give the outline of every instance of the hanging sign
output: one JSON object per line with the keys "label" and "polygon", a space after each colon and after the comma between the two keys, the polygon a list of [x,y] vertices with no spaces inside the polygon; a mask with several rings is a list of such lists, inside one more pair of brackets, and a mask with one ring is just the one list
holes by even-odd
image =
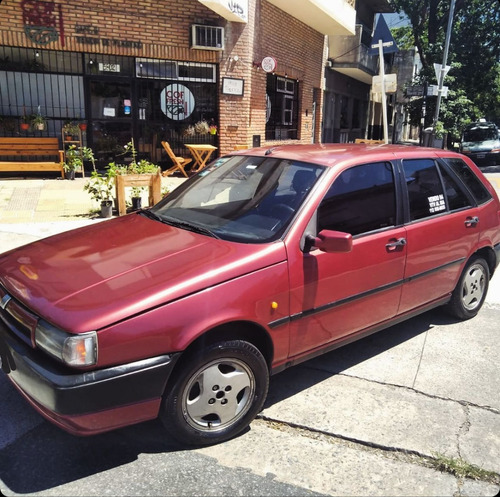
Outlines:
{"label": "hanging sign", "polygon": [[269,56],[262,58],[261,65],[262,69],[267,73],[271,73],[274,72],[277,66],[277,62],[275,58]]}
{"label": "hanging sign", "polygon": [[186,86],[179,84],[172,84],[166,86],[160,95],[162,112],[169,118],[173,120],[183,120],[190,116],[194,109],[195,105],[195,99],[191,91]]}

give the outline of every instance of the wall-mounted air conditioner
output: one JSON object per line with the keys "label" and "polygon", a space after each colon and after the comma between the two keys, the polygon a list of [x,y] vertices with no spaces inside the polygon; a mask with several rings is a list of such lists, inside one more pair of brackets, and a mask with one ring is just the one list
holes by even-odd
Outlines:
{"label": "wall-mounted air conditioner", "polygon": [[201,25],[196,24],[191,26],[191,48],[210,50],[224,50],[224,27]]}

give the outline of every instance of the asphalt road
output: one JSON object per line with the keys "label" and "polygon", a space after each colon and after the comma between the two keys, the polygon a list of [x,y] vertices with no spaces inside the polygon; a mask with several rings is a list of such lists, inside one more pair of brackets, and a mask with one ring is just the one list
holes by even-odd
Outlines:
{"label": "asphalt road", "polygon": [[[438,309],[286,371],[272,378],[268,400],[262,413],[241,436],[223,444],[201,449],[183,449],[167,438],[159,422],[154,421],[87,438],[74,437],[49,424],[28,406],[4,375],[0,372],[0,490],[3,495],[86,496],[185,496],[265,496],[337,495],[344,496],[472,496],[497,495],[500,489],[500,356],[498,344],[500,308],[500,271],[494,277],[485,306],[477,317],[465,322],[455,322]],[[461,476],[440,468],[440,462],[461,467],[467,476]]]}

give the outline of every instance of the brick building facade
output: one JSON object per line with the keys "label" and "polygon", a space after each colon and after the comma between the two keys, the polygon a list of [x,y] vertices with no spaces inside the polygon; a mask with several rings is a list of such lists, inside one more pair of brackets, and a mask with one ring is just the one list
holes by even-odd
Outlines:
{"label": "brick building facade", "polygon": [[[171,0],[167,2],[100,0],[73,2],[26,0],[3,0],[0,7],[0,135],[33,134],[40,136],[60,136],[63,123],[67,121],[87,121],[89,126],[84,138],[86,144],[96,149],[109,147],[112,140],[120,147],[133,137],[143,151],[159,162],[166,159],[158,143],[167,139],[181,154],[183,143],[204,139],[217,146],[219,156],[241,146],[318,142],[321,136],[322,90],[327,46],[324,35],[266,0],[248,0],[247,22],[231,22],[197,0]],[[205,49],[193,48],[193,26],[209,27],[207,37],[212,35],[212,28],[223,28],[223,49],[208,42]],[[25,114],[41,113],[49,119],[46,130],[21,132],[15,125]],[[217,126],[218,134],[204,137],[192,135],[193,125],[203,120]],[[267,72],[261,67],[264,58],[276,64]]]}

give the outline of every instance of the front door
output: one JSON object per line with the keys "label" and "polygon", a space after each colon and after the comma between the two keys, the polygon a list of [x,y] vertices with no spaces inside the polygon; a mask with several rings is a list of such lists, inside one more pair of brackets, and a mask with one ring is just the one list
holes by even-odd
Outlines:
{"label": "front door", "polygon": [[124,146],[131,141],[133,134],[133,99],[131,85],[129,80],[113,80],[101,78],[89,80],[90,110],[89,120],[91,123],[89,141],[96,157],[106,164],[111,161],[118,160],[124,151]]}
{"label": "front door", "polygon": [[344,171],[333,183],[329,191],[320,204],[317,215],[318,232],[324,229],[351,233],[353,237],[353,249],[348,253],[325,253],[315,249],[307,255],[293,248],[290,253],[291,308],[290,341],[290,356],[297,356],[394,317],[398,311],[406,257],[405,243],[406,231],[404,227],[397,227],[397,215],[394,173],[392,164],[383,162],[360,165]]}

